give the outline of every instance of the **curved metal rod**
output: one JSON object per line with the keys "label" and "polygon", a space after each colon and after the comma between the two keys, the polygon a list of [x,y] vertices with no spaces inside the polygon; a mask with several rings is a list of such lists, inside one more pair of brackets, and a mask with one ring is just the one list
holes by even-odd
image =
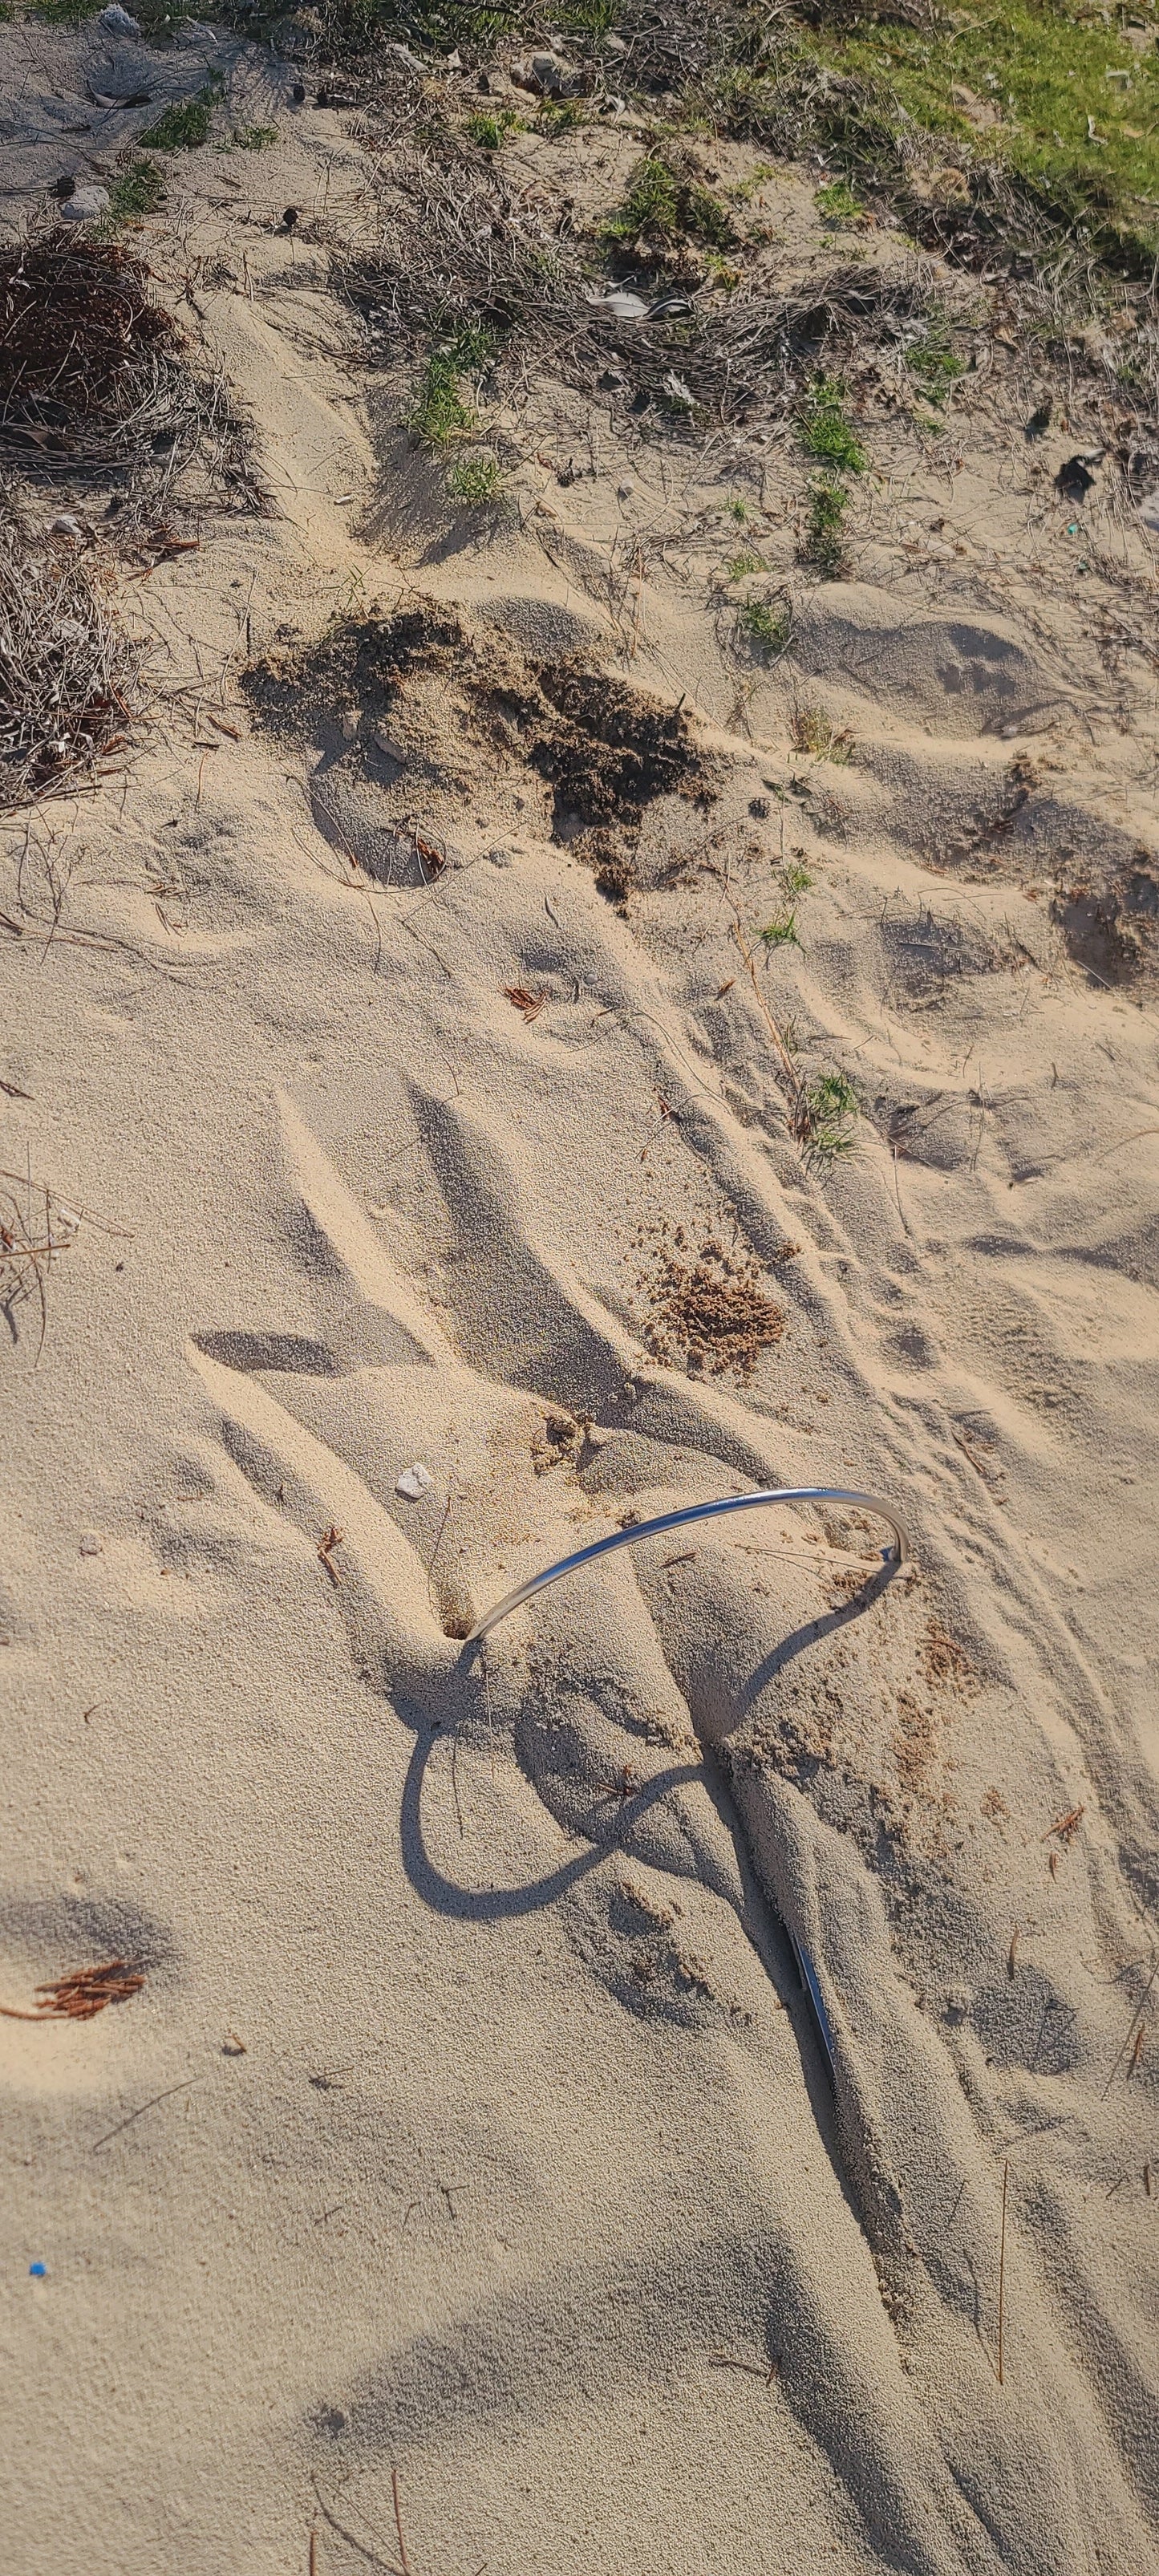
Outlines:
{"label": "curved metal rod", "polygon": [[726,1513],[783,1503],[824,1502],[861,1506],[884,1520],[894,1533],[895,1549],[883,1551],[884,1560],[895,1568],[905,1562],[909,1552],[906,1531],[890,1505],[872,1494],[842,1489],[812,1488],[765,1489],[694,1505],[642,1523],[632,1523],[558,1561],[506,1595],[477,1621],[464,1643],[482,1640],[505,1616],[555,1580],[608,1553],[647,1538]]}

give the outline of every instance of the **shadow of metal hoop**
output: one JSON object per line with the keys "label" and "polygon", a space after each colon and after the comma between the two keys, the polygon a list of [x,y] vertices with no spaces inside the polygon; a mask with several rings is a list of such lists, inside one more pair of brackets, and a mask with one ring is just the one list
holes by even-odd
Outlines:
{"label": "shadow of metal hoop", "polygon": [[905,1562],[909,1553],[906,1531],[890,1505],[872,1494],[852,1490],[811,1487],[761,1490],[702,1503],[623,1528],[561,1559],[507,1594],[477,1621],[464,1643],[481,1641],[507,1615],[557,1579],[617,1549],[724,1514],[789,1503],[828,1503],[862,1507],[885,1521],[894,1534],[894,1547],[883,1551],[883,1560],[895,1569]]}

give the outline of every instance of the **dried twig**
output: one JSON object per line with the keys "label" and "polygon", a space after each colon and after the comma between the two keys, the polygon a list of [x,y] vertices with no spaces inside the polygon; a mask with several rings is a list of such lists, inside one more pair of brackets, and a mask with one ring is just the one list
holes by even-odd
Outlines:
{"label": "dried twig", "polygon": [[1057,1836],[1064,1844],[1069,1844],[1077,1831],[1085,1812],[1085,1802],[1081,1802],[1054,1823],[1040,1838],[1040,1842],[1046,1842],[1053,1836]]}
{"label": "dried twig", "polygon": [[1004,2381],[1004,2288],[1007,2202],[1009,2166],[1008,2159],[1004,2161],[1001,2220],[999,2283],[998,2303],[997,2378],[1000,2386]]}
{"label": "dried twig", "polygon": [[399,2548],[400,2560],[403,2576],[411,2576],[411,2572],[402,2525],[397,2467],[392,2467],[392,2494],[394,2518]]}

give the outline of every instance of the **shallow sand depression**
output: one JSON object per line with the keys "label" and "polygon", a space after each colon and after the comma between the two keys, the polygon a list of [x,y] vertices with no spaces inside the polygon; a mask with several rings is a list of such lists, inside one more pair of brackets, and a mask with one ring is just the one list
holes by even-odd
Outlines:
{"label": "shallow sand depression", "polygon": [[[963,551],[915,552],[914,515],[948,508],[941,468],[889,484],[849,578],[802,582],[787,656],[742,668],[701,581],[706,538],[742,482],[771,559],[786,527],[777,446],[628,444],[620,416],[534,387],[506,507],[464,518],[353,363],[330,254],[375,234],[373,139],[329,109],[290,113],[284,70],[223,41],[219,60],[270,149],[179,155],[167,205],[134,240],[189,337],[223,372],[263,511],[212,499],[110,573],[110,597],[147,646],[147,706],[95,775],[0,822],[0,1154],[5,1202],[0,1670],[6,1759],[0,1977],[4,2149],[5,2561],[17,2576],[334,2576],[575,2570],[1148,2576],[1156,2551],[1155,1643],[1157,1027],[1144,895],[1154,867],[1153,680],[1099,661],[1092,613],[1029,567],[1014,465],[987,418],[957,475]],[[881,1494],[907,1524],[911,1557],[891,1575],[882,1525],[854,1506],[773,1507],[645,1540],[571,1576],[468,1645],[474,1621],[540,1567],[620,1528],[724,1494],[807,1484]],[[21,97],[106,78],[102,38],[24,25],[0,31]],[[30,107],[13,148],[21,220],[57,174]],[[21,490],[36,530],[96,508],[68,480]],[[812,198],[790,170],[770,184],[786,239]],[[136,48],[159,98],[185,57]],[[120,1961],[125,1991],[61,1984]]]}

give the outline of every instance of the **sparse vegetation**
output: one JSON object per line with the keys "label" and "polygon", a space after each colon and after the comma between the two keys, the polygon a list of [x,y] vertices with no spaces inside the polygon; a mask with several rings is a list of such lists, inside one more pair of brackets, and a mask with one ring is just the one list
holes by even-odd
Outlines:
{"label": "sparse vegetation", "polygon": [[463,392],[464,379],[478,381],[494,353],[494,336],[481,325],[463,323],[448,340],[429,351],[410,421],[411,431],[421,440],[438,447],[470,432],[476,425],[476,411]]}
{"label": "sparse vegetation", "polygon": [[846,567],[845,519],[849,496],[843,485],[831,478],[817,478],[810,484],[806,527],[802,551],[803,559],[826,580],[839,578]]}
{"label": "sparse vegetation", "polygon": [[468,137],[480,148],[489,152],[497,152],[510,133],[519,129],[520,120],[513,110],[502,109],[491,112],[480,112],[467,119],[464,130]]}
{"label": "sparse vegetation", "polygon": [[794,710],[792,721],[792,737],[795,748],[812,756],[842,765],[848,763],[852,752],[852,737],[846,729],[838,729],[824,711],[811,705],[798,705]]}
{"label": "sparse vegetation", "polygon": [[807,867],[795,860],[785,863],[781,871],[781,880],[788,895],[800,897],[811,889],[813,882],[812,876]]}
{"label": "sparse vegetation", "polygon": [[782,946],[800,946],[797,934],[795,909],[788,908],[775,915],[761,930],[759,936],[766,949]]}
{"label": "sparse vegetation", "polygon": [[824,185],[816,191],[814,201],[826,224],[843,225],[858,222],[862,217],[864,211],[860,201],[844,180],[838,179]]}
{"label": "sparse vegetation", "polygon": [[480,505],[499,500],[504,490],[502,473],[496,458],[490,454],[482,454],[472,458],[460,460],[447,471],[446,484],[449,495],[454,499],[470,505]]}
{"label": "sparse vegetation", "polygon": [[724,206],[691,170],[677,159],[653,151],[634,167],[622,205],[603,222],[603,239],[614,243],[671,248],[683,240],[722,251],[734,242],[733,225]]}
{"label": "sparse vegetation", "polygon": [[834,1070],[822,1073],[810,1082],[801,1084],[793,1105],[793,1129],[808,1164],[824,1169],[854,1150],[856,1139],[856,1127],[860,1106],[855,1088],[845,1073]]}
{"label": "sparse vegetation", "polygon": [[790,635],[790,619],[786,610],[757,600],[747,600],[738,611],[738,624],[742,634],[761,658],[768,660],[786,649]]}
{"label": "sparse vegetation", "polygon": [[134,155],[112,180],[109,192],[110,199],[109,218],[112,223],[140,219],[156,211],[165,201],[164,183],[157,164],[148,156]]}
{"label": "sparse vegetation", "polygon": [[940,407],[947,399],[954,384],[966,371],[966,362],[954,349],[948,325],[943,316],[933,316],[923,336],[910,344],[906,351],[906,366],[930,403]]}
{"label": "sparse vegetation", "polygon": [[152,125],[141,131],[138,140],[146,149],[169,151],[198,148],[208,139],[217,92],[215,85],[208,85],[195,98],[181,102],[171,102]]}
{"label": "sparse vegetation", "polygon": [[729,583],[735,583],[762,570],[760,558],[751,552],[740,552],[732,559],[727,567],[726,576]]}
{"label": "sparse vegetation", "polygon": [[279,140],[277,127],[272,125],[253,124],[240,128],[235,128],[231,137],[232,148],[253,152],[272,147]]}
{"label": "sparse vegetation", "polygon": [[800,411],[800,433],[805,452],[837,473],[846,472],[860,474],[866,470],[868,459],[844,413],[844,388],[840,380],[821,375],[814,379]]}

